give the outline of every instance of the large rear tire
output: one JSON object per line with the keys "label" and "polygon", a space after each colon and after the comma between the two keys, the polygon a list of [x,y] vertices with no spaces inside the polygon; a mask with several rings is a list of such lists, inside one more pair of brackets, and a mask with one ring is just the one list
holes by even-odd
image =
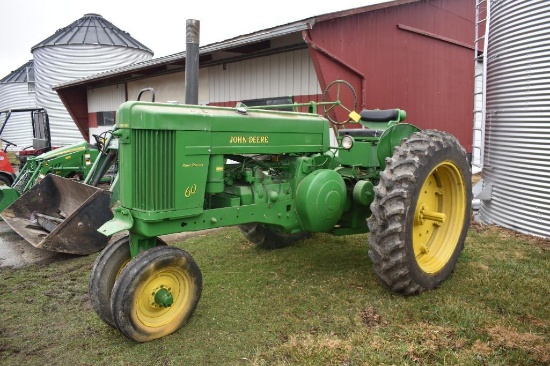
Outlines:
{"label": "large rear tire", "polygon": [[[89,282],[89,294],[92,307],[102,321],[111,326],[116,327],[111,310],[111,293],[115,282],[122,270],[131,259],[130,251],[129,236],[125,236],[108,245],[97,257],[91,272]],[[165,242],[157,237],[157,245],[167,246]]]}
{"label": "large rear tire", "polygon": [[311,235],[308,233],[297,233],[291,234],[278,231],[266,225],[259,223],[249,223],[240,225],[238,226],[244,236],[251,242],[264,249],[278,249],[286,247],[298,241],[306,238]]}
{"label": "large rear tire", "polygon": [[123,268],[113,287],[111,298],[111,310],[117,328],[127,337],[138,342],[147,342],[170,334],[175,332],[184,326],[193,313],[200,298],[202,287],[202,275],[198,266],[190,254],[178,248],[167,246],[159,246],[143,252],[136,257]]}
{"label": "large rear tire", "polygon": [[380,181],[375,190],[375,198],[371,206],[372,215],[368,220],[369,231],[369,256],[372,261],[374,270],[381,281],[393,291],[407,296],[437,287],[451,275],[462,250],[469,226],[472,196],[470,167],[464,150],[453,136],[444,132],[433,130],[426,130],[415,133],[394,150],[393,158],[387,160],[386,168],[380,175]]}
{"label": "large rear tire", "polygon": [[0,174],[0,186],[11,186],[11,185],[13,182],[14,181],[7,176],[8,175]]}

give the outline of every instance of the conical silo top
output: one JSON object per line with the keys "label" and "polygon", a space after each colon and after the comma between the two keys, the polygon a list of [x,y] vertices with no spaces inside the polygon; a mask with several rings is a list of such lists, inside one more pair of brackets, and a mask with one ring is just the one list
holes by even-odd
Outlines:
{"label": "conical silo top", "polygon": [[[34,81],[33,79],[34,75],[33,66],[33,61],[31,60],[26,63],[14,71],[13,71],[8,75],[2,78],[0,81],[1,84],[16,83],[22,83],[30,81]],[[29,80],[29,78],[32,79],[33,80]]]}
{"label": "conical silo top", "polygon": [[120,29],[98,14],[93,13],[89,13],[67,26],[58,30],[52,35],[31,48],[31,52],[38,48],[45,47],[73,45],[96,45],[124,47],[138,49],[153,53],[150,49],[135,39],[128,33]]}

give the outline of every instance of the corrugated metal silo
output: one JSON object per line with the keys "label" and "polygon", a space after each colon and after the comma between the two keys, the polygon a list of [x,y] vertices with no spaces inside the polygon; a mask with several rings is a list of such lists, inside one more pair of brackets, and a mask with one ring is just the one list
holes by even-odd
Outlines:
{"label": "corrugated metal silo", "polygon": [[488,46],[486,57],[487,68],[486,81],[486,119],[483,175],[484,187],[481,197],[480,217],[483,222],[492,223],[524,233],[550,238],[550,46],[550,1],[494,1],[490,5]]}
{"label": "corrugated metal silo", "polygon": [[[19,109],[35,108],[37,103],[34,90],[33,61],[30,61],[0,80],[0,111]],[[33,134],[32,129],[31,112],[27,113],[15,113],[11,115],[6,126],[3,127],[1,138],[9,141],[15,143],[18,147],[10,146],[7,150],[16,151],[32,146],[32,142]],[[0,129],[5,121],[6,114],[3,113],[0,117]]]}
{"label": "corrugated metal silo", "polygon": [[63,145],[82,140],[82,136],[56,93],[52,90],[53,86],[69,81],[132,64],[138,62],[151,59],[153,55],[152,51],[123,31],[118,28],[98,14],[88,14],[66,27],[59,30],[53,35],[36,45],[31,50],[34,58],[36,85],[36,98],[39,106],[44,108],[48,111],[50,118],[50,125],[53,145]]}

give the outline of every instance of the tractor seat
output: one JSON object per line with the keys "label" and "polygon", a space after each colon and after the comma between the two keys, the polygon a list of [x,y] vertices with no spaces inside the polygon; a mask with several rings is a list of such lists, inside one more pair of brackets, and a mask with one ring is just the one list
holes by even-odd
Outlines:
{"label": "tractor seat", "polygon": [[382,122],[399,121],[399,109],[389,109],[387,110],[363,110],[359,113],[361,121],[374,122]]}
{"label": "tractor seat", "polygon": [[338,130],[338,132],[339,136],[343,136],[348,135],[354,137],[377,137],[381,136],[384,131],[383,130],[371,129],[365,129],[358,128],[354,129],[342,129]]}

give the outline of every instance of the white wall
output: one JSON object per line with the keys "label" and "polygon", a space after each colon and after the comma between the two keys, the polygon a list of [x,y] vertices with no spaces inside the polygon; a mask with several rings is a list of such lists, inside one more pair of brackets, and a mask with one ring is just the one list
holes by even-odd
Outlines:
{"label": "white wall", "polygon": [[[174,73],[137,80],[128,83],[128,100],[136,100],[139,93],[142,89],[152,87],[155,91],[155,102],[161,102],[176,101],[183,104],[185,99],[185,72]],[[199,70],[199,104],[209,104],[208,88],[209,78],[209,71],[206,67]],[[142,100],[150,101],[150,94],[147,93],[142,96]]]}
{"label": "white wall", "polygon": [[210,103],[272,97],[296,95],[309,95],[321,93],[318,80],[308,50],[304,49],[288,52],[227,64],[210,67],[210,81],[209,85]]}
{"label": "white wall", "polygon": [[118,84],[117,85],[93,89],[89,89],[87,93],[88,95],[88,112],[91,113],[109,111],[116,111],[121,104],[126,101],[125,84]]}

